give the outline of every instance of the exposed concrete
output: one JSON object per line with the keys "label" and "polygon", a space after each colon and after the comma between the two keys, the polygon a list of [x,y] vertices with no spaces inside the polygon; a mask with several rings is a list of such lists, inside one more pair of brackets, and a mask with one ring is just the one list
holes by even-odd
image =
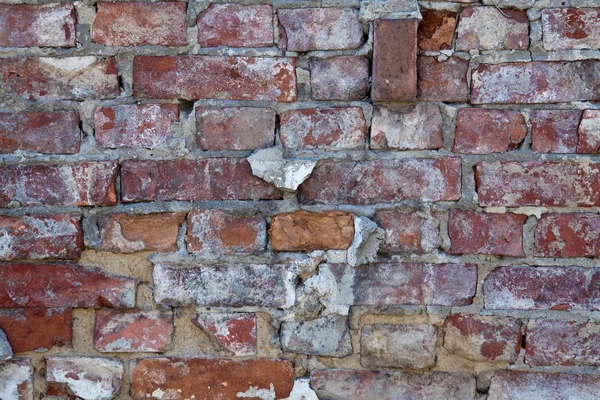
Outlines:
{"label": "exposed concrete", "polygon": [[347,253],[347,261],[351,266],[356,267],[376,260],[377,252],[384,238],[384,232],[376,223],[365,217],[360,216],[356,216],[354,220],[355,232],[354,239]]}
{"label": "exposed concrete", "polygon": [[279,147],[273,147],[266,149],[258,150],[248,158],[252,169],[252,173],[268,182],[272,183],[278,188],[285,191],[296,191],[299,185],[309,177],[318,160],[286,159],[283,158],[283,149]]}

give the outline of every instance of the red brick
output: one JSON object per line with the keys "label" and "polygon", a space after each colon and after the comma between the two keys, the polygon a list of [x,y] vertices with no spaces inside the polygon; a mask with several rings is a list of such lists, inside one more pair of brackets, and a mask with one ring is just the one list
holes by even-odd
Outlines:
{"label": "red brick", "polygon": [[423,217],[416,211],[410,211],[406,212],[398,210],[381,210],[375,214],[374,219],[385,232],[384,240],[379,250],[382,253],[409,252],[424,253],[432,251],[437,247],[439,238],[439,225],[435,219]]}
{"label": "red brick", "polygon": [[113,205],[117,203],[115,187],[115,182],[118,166],[116,162],[108,161],[86,161],[67,164],[25,164],[0,166],[0,207],[5,207],[12,201],[16,201],[25,206],[40,205],[71,205],[80,206]]}
{"label": "red brick", "polygon": [[521,267],[500,267],[493,270],[484,281],[485,309],[522,309],[526,310],[535,309],[570,310],[600,310],[600,270],[577,267],[546,267],[525,266]]}
{"label": "red brick", "polygon": [[328,150],[347,149],[364,149],[367,134],[366,122],[361,107],[346,107],[342,108],[313,108],[287,111],[280,115],[280,138],[284,147],[291,148],[324,149]]}
{"label": "red brick", "polygon": [[64,214],[51,216],[33,215],[28,215],[21,217],[0,216],[0,236],[2,240],[2,246],[0,246],[0,260],[31,259],[59,258],[68,259],[75,259],[79,257],[83,248],[83,235],[81,227],[81,216],[73,214]]}
{"label": "red brick", "polygon": [[517,400],[528,400],[533,398],[541,400],[568,399],[592,400],[597,397],[600,379],[597,375],[587,374],[549,373],[537,372],[514,371],[497,371],[492,377],[489,391],[488,400],[502,400],[506,399]]}
{"label": "red brick", "polygon": [[366,57],[344,56],[336,56],[325,59],[311,59],[310,65],[312,97],[318,100],[340,100],[345,101],[360,100],[366,97],[369,89],[369,61]]}
{"label": "red brick", "polygon": [[582,115],[582,110],[532,110],[531,116],[532,130],[532,151],[540,153],[574,153],[577,151],[578,137],[578,128]]}
{"label": "red brick", "polygon": [[475,361],[492,361],[514,363],[520,352],[522,337],[521,330],[522,321],[518,319],[509,317],[482,316],[459,313],[450,315],[445,319],[443,327],[444,333],[444,348],[453,354]]}
{"label": "red brick", "polygon": [[0,308],[35,308],[39,307],[56,308],[66,307],[95,308],[107,307],[120,308],[134,307],[135,300],[136,280],[107,274],[98,268],[86,267],[75,264],[36,264],[12,263],[0,265],[0,272],[3,278],[0,282]]}
{"label": "red brick", "polygon": [[213,3],[197,17],[198,37],[198,43],[203,47],[216,47],[220,46],[239,47],[264,47],[273,45],[274,38],[272,5],[263,4],[253,5],[231,4],[217,4]]}
{"label": "red brick", "polygon": [[11,361],[4,361],[0,370],[0,382],[5,383],[0,388],[0,397],[8,399],[23,400],[33,400],[33,382],[34,368],[29,359],[16,359]]}
{"label": "red brick", "polygon": [[304,9],[278,9],[280,38],[282,34],[288,51],[304,52],[314,50],[332,50],[353,49],[358,47],[362,44],[363,32],[358,19],[358,11],[350,8],[308,8]]}
{"label": "red brick", "polygon": [[4,58],[0,60],[0,79],[2,83],[0,87],[0,98],[18,97],[29,100],[64,99],[82,100],[91,99],[108,99],[117,97],[120,93],[115,58],[99,59],[93,56],[83,56],[81,57],[55,58]]}
{"label": "red brick", "polygon": [[600,8],[548,8],[542,10],[543,45],[546,50],[592,49],[600,49]]}
{"label": "red brick", "polygon": [[584,110],[578,129],[578,138],[577,153],[588,153],[595,154],[599,152],[600,146],[600,110]]}
{"label": "red brick", "polygon": [[59,111],[57,112],[34,112],[0,113],[0,153],[10,153],[18,150],[31,151],[46,154],[74,154],[78,152],[80,143],[79,114],[75,111]]}
{"label": "red brick", "polygon": [[473,71],[471,83],[471,103],[475,104],[498,103],[554,103],[576,101],[600,101],[600,92],[594,89],[600,84],[600,61],[594,60],[586,60],[584,61],[556,62],[542,62],[490,64],[482,64]]}
{"label": "red brick", "polygon": [[523,248],[523,227],[527,219],[527,215],[509,213],[503,214],[484,213],[451,209],[449,213],[448,233],[452,243],[450,252],[456,254],[484,254],[515,257],[526,257]]}
{"label": "red brick", "polygon": [[459,16],[458,33],[456,43],[456,51],[468,51],[472,49],[485,50],[497,49],[522,50],[526,50],[529,45],[529,21],[526,12],[508,9],[501,9],[491,6],[479,7],[481,6],[463,8]]}
{"label": "red brick", "polygon": [[418,20],[376,20],[374,24],[373,67],[373,81],[372,98],[376,101],[410,101],[415,99],[417,92],[417,70],[416,66],[417,52],[417,36]]}
{"label": "red brick", "polygon": [[125,147],[153,149],[157,147],[166,147],[168,138],[172,137],[171,126],[172,122],[179,121],[179,107],[175,104],[155,104],[151,105],[121,105],[106,107],[97,107],[94,113],[94,121],[96,145],[102,148],[112,148]]}
{"label": "red brick", "polygon": [[461,177],[461,160],[453,157],[442,157],[435,159],[418,159],[380,160],[356,162],[323,162],[316,166],[308,180],[304,182],[300,188],[300,198],[302,203],[311,204],[317,203],[336,204],[340,203],[355,204],[371,204],[383,202],[393,202],[403,200],[418,200],[426,202],[435,201],[451,201],[460,199]]}
{"label": "red brick", "polygon": [[543,215],[537,225],[535,231],[534,255],[542,257],[596,257],[600,256],[600,215],[596,214],[562,214],[552,213]]}
{"label": "red brick", "polygon": [[447,61],[439,62],[436,57],[430,57],[420,56],[417,64],[418,72],[418,99],[422,101],[468,102],[467,70],[469,62],[455,57],[450,57]]}
{"label": "red brick", "polygon": [[0,327],[6,334],[13,350],[16,353],[22,353],[32,351],[46,351],[50,349],[54,346],[70,346],[72,338],[72,309],[20,308],[16,309],[0,309]]}
{"label": "red brick", "polygon": [[186,4],[181,2],[158,2],[154,3],[142,2],[100,2],[96,4],[97,10],[96,17],[92,26],[92,42],[113,46],[129,46],[148,45],[181,46],[187,45],[186,32],[187,28],[186,21]]}
{"label": "red brick", "polygon": [[275,139],[275,132],[276,114],[274,110],[267,108],[241,107],[227,107],[225,108],[196,108],[196,143],[201,150],[251,150],[265,148],[273,146]]}
{"label": "red brick", "polygon": [[239,200],[260,199],[278,199],[282,197],[282,193],[273,186],[252,175],[250,165],[245,159],[227,158],[216,158],[196,161],[186,160],[154,161],[123,161],[121,168],[121,176],[122,198],[125,202],[165,200],[180,200],[184,201],[199,200],[216,200],[235,199]]}
{"label": "red brick", "polygon": [[198,313],[196,317],[192,321],[211,337],[214,343],[224,351],[229,356],[248,356],[255,355],[257,351],[257,336],[256,315],[253,313]]}
{"label": "red brick", "polygon": [[34,5],[24,4],[0,4],[0,25],[2,29],[0,33],[0,46],[5,47],[74,47],[76,43],[76,34],[75,30],[76,16],[74,5],[68,3],[59,3],[55,4]]}
{"label": "red brick", "polygon": [[473,108],[460,108],[458,112],[456,124],[455,139],[452,151],[456,153],[471,154],[478,154],[499,153],[517,149],[525,138],[527,134],[527,129],[523,115],[517,111],[500,110]]}
{"label": "red brick", "polygon": [[261,100],[285,102],[296,101],[296,88],[295,59],[283,58],[204,56],[165,56],[161,57],[137,56],[134,59],[134,96],[140,98],[166,98],[190,100],[205,99],[236,100]]}
{"label": "red brick", "polygon": [[294,382],[294,369],[292,361],[282,360],[256,359],[237,361],[222,359],[178,358],[147,358],[135,360],[132,365],[131,379],[132,385],[132,394],[134,399],[145,399],[149,397],[156,397],[156,393],[170,393],[171,399],[178,400],[193,398],[198,400],[225,399],[234,399],[240,397],[257,397],[247,393],[251,388],[255,391],[265,391],[274,394],[275,398],[281,399],[289,396]]}
{"label": "red brick", "polygon": [[126,311],[102,309],[96,311],[94,335],[94,348],[101,352],[164,352],[170,347],[173,328],[172,313],[157,311]]}
{"label": "red brick", "polygon": [[248,217],[218,210],[205,210],[201,211],[192,211],[188,216],[187,247],[190,252],[205,251],[223,253],[250,253],[264,250],[266,243],[266,220],[261,217]]}
{"label": "red brick", "polygon": [[127,253],[144,250],[151,251],[173,252],[177,250],[177,238],[180,226],[185,218],[186,213],[166,213],[136,214],[116,213],[103,215],[99,219],[98,224],[101,231],[101,246],[104,250]]}
{"label": "red brick", "polygon": [[421,51],[438,51],[451,49],[457,21],[457,14],[451,11],[421,10],[422,18],[419,24],[418,33],[418,46]]}
{"label": "red brick", "polygon": [[600,169],[597,163],[540,161],[520,162],[504,161],[502,162],[481,162],[476,165],[476,181],[479,204],[483,206],[504,206],[508,207],[519,206],[574,206],[587,207],[600,205]]}

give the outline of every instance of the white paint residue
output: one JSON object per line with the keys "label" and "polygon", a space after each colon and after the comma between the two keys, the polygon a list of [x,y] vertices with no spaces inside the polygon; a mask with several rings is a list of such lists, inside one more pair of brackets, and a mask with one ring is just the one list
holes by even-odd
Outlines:
{"label": "white paint residue", "polygon": [[276,400],[276,394],[274,389],[274,385],[271,383],[269,389],[260,389],[254,386],[250,386],[249,389],[244,392],[237,392],[236,397],[241,398],[258,398],[262,400]]}
{"label": "white paint residue", "polygon": [[306,378],[300,379],[295,380],[294,385],[289,397],[282,400],[319,400],[316,394],[310,387],[310,380]]}
{"label": "white paint residue", "polygon": [[317,160],[284,160],[283,155],[283,151],[279,146],[266,149],[258,150],[247,158],[251,166],[253,175],[257,176],[268,182],[272,183],[278,188],[285,191],[296,191],[299,185],[309,177],[317,163]]}

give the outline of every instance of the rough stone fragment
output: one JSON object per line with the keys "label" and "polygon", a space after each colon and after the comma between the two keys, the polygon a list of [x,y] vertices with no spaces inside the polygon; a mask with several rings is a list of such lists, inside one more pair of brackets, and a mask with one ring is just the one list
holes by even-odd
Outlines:
{"label": "rough stone fragment", "polygon": [[72,334],[71,322],[72,316],[72,312],[71,308],[61,309],[33,308],[17,308],[13,309],[0,309],[0,329],[4,330],[15,353],[22,353],[30,351],[47,351],[56,345],[61,346],[71,344]]}
{"label": "rough stone fragment", "polygon": [[532,151],[540,153],[574,153],[577,151],[578,137],[578,128],[583,112],[580,110],[532,110],[531,116],[532,130]]}
{"label": "rough stone fragment", "polygon": [[467,73],[469,62],[455,57],[450,57],[446,62],[439,62],[436,57],[420,56],[417,63],[418,73],[418,100],[423,101],[468,102],[468,96]]}
{"label": "rough stone fragment", "polygon": [[600,215],[596,214],[573,214],[551,213],[542,215],[535,229],[534,250],[534,255],[540,257],[600,257]]}
{"label": "rough stone fragment", "polygon": [[272,147],[270,148],[257,151],[247,158],[252,170],[252,174],[274,185],[279,189],[285,191],[296,191],[299,185],[307,179],[311,174],[317,162],[316,160],[298,159],[283,159],[283,149],[279,147]]}
{"label": "rough stone fragment", "polygon": [[513,371],[496,371],[492,377],[489,392],[488,400],[502,400],[506,399],[517,400],[528,400],[533,397],[537,400],[573,399],[582,400],[593,400],[597,398],[600,385],[600,381],[597,375],[589,374],[578,374]]}
{"label": "rough stone fragment", "polygon": [[285,400],[319,400],[314,391],[310,387],[310,379],[308,378],[295,379],[294,385],[289,397]]}
{"label": "rough stone fragment", "polygon": [[361,216],[354,216],[354,238],[347,252],[347,263],[351,266],[355,267],[375,261],[379,248],[383,239],[384,233],[382,229],[380,229],[376,223],[365,217]]}
{"label": "rough stone fragment", "polygon": [[17,359],[0,363],[0,398],[13,400],[33,400],[33,377],[34,369],[31,363],[28,359]]}
{"label": "rough stone fragment", "polygon": [[360,3],[359,18],[362,23],[367,24],[368,22],[380,19],[394,19],[421,18],[419,7],[417,0],[362,0]]}
{"label": "rough stone fragment", "polygon": [[369,61],[366,57],[346,56],[336,56],[325,59],[311,59],[310,65],[312,97],[318,100],[338,100],[345,101],[360,100],[366,97],[369,89]]}
{"label": "rough stone fragment", "polygon": [[193,323],[198,326],[213,339],[213,340],[227,355],[234,356],[251,356],[256,354],[257,350],[257,328],[256,315],[253,313],[198,313]]}
{"label": "rough stone fragment", "polygon": [[418,31],[418,46],[421,51],[437,51],[451,49],[457,22],[457,14],[451,11],[425,10],[421,12],[423,19],[420,21]]}
{"label": "rough stone fragment", "polygon": [[524,50],[529,47],[529,21],[526,12],[508,9],[501,10],[497,7],[489,6],[479,7],[464,7],[460,13],[457,32],[456,47],[456,51],[468,51],[472,49],[485,50],[497,49]]}
{"label": "rough stone fragment", "polygon": [[600,148],[600,110],[585,110],[581,119],[578,130],[578,138],[577,153],[590,153],[595,154],[599,152]]}
{"label": "rough stone fragment", "polygon": [[424,253],[432,251],[437,247],[439,239],[439,223],[434,217],[422,217],[416,211],[382,210],[375,214],[374,219],[384,231],[384,239],[380,249],[381,253],[409,252]]}
{"label": "rough stone fragment", "polygon": [[298,322],[283,322],[281,327],[280,336],[283,350],[301,354],[305,354],[332,357],[344,357],[352,354],[352,346],[350,337],[347,317],[334,314],[308,321]]}
{"label": "rough stone fragment", "polygon": [[541,13],[542,20],[543,40],[543,45],[546,50],[594,49],[600,49],[600,8],[544,8]]}
{"label": "rough stone fragment", "polygon": [[0,363],[1,363],[12,358],[13,354],[13,351],[9,342],[7,336],[4,331],[0,328]]}

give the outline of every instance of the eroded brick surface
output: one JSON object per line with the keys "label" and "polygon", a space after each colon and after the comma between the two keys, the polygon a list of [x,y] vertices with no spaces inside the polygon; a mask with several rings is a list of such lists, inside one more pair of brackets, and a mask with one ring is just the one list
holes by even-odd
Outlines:
{"label": "eroded brick surface", "polygon": [[423,101],[465,102],[468,100],[467,71],[469,62],[453,56],[445,62],[439,62],[436,57],[420,56],[417,63],[418,69],[418,100]]}
{"label": "eroded brick surface", "polygon": [[488,7],[467,7],[462,10],[459,17],[458,32],[456,42],[456,50],[465,51],[473,49],[485,50],[492,49],[527,49],[529,45],[529,22],[526,12],[508,9],[509,10],[501,10],[495,7],[490,6]]}
{"label": "eroded brick surface", "polygon": [[578,138],[577,153],[586,153],[597,154],[600,148],[600,111],[596,110],[584,110],[578,129]]}
{"label": "eroded brick surface", "polygon": [[347,318],[335,314],[333,315],[321,317],[314,320],[298,322],[294,321],[282,323],[280,336],[283,350],[303,354],[333,357],[345,357],[352,353],[352,347]]}
{"label": "eroded brick surface", "polygon": [[228,355],[235,356],[248,356],[255,355],[257,351],[257,326],[256,315],[253,313],[198,313],[193,322],[212,338],[216,345]]}
{"label": "eroded brick surface", "polygon": [[506,371],[498,371],[492,377],[488,400],[512,399],[517,400],[525,400],[530,399],[532,395],[539,399],[547,400],[559,398],[569,398],[587,400],[593,400],[597,395],[599,381],[596,375],[588,374],[548,373],[538,372]]}
{"label": "eroded brick surface", "polygon": [[534,255],[544,257],[596,257],[600,255],[600,216],[596,214],[569,214],[549,213],[542,216],[537,225],[535,231]]}
{"label": "eroded brick surface", "polygon": [[457,22],[457,14],[451,11],[423,10],[421,12],[423,19],[420,21],[418,29],[418,46],[421,51],[437,51],[451,49]]}
{"label": "eroded brick surface", "polygon": [[6,334],[13,351],[15,354],[31,351],[36,351],[40,352],[49,350],[54,346],[67,346],[71,345],[72,337],[72,309],[68,308],[53,308],[49,309],[45,308],[15,308],[13,309],[0,309],[0,327]]}
{"label": "eroded brick surface", "polygon": [[531,115],[532,131],[532,151],[542,153],[574,153],[577,151],[578,139],[578,129],[582,116],[582,110],[533,110]]}
{"label": "eroded brick surface", "polygon": [[0,26],[4,27],[0,33],[0,47],[74,47],[76,42],[75,26],[76,22],[75,7],[69,3],[57,3],[40,5],[28,4],[0,4]]}
{"label": "eroded brick surface", "polygon": [[549,8],[542,10],[543,43],[545,50],[551,50],[576,49],[596,49],[600,48],[600,8]]}
{"label": "eroded brick surface", "polygon": [[312,97],[318,100],[343,100],[347,101],[363,99],[367,95],[369,87],[369,61],[366,57],[344,56],[337,56],[325,59],[312,59],[310,65]]}
{"label": "eroded brick surface", "polygon": [[426,253],[431,251],[438,246],[439,236],[439,222],[432,216],[422,216],[416,211],[390,210],[381,210],[375,214],[374,219],[384,231],[384,239],[379,251],[383,253],[408,252]]}

